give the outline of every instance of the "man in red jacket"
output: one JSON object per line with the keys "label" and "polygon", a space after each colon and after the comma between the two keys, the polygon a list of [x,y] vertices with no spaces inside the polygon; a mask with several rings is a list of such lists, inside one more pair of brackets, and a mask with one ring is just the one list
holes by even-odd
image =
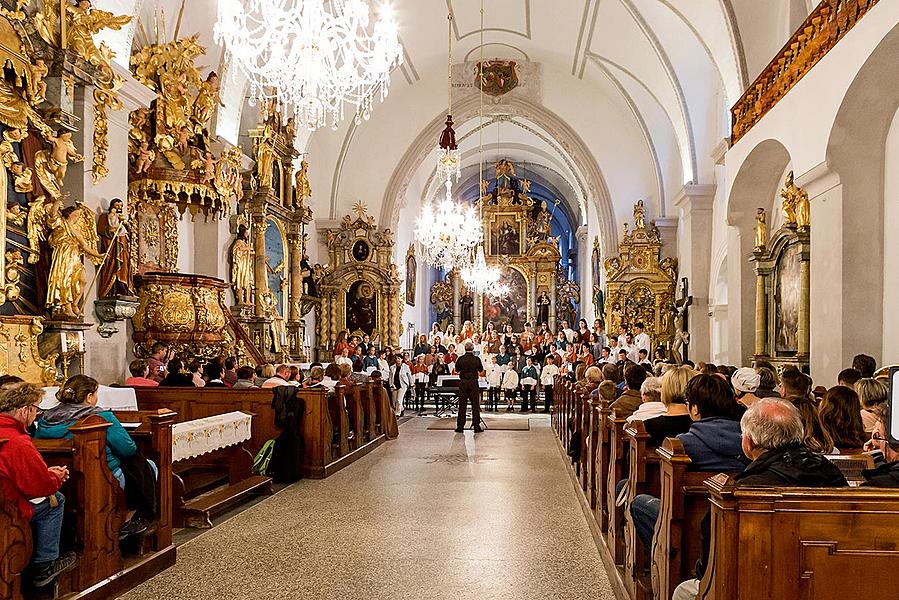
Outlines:
{"label": "man in red jacket", "polygon": [[34,421],[40,411],[38,407],[44,393],[39,387],[26,383],[8,383],[0,387],[0,439],[8,440],[0,448],[0,491],[3,497],[15,503],[22,517],[31,521],[33,535],[33,552],[30,569],[32,583],[36,588],[50,584],[59,574],[73,569],[78,559],[73,551],[60,556],[59,549],[63,516],[64,496],[58,491],[69,475],[66,467],[48,467],[35,447],[26,430]]}

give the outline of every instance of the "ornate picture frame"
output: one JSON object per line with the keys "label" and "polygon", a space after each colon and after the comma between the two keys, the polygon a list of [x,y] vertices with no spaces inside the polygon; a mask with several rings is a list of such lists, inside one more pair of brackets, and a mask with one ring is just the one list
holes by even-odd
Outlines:
{"label": "ornate picture frame", "polygon": [[502,256],[519,257],[525,254],[526,224],[521,212],[497,212],[490,213],[487,241],[487,252],[492,256]]}
{"label": "ornate picture frame", "polygon": [[417,281],[417,261],[415,253],[414,243],[410,243],[406,256],[405,265],[405,303],[410,306],[415,307],[415,300]]}

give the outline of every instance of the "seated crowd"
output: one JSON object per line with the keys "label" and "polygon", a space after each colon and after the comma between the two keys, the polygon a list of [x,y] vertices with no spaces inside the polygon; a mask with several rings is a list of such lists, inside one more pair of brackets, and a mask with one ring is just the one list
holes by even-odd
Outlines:
{"label": "seated crowd", "polygon": [[[840,372],[833,387],[814,387],[810,377],[789,365],[779,375],[773,365],[760,362],[753,367],[736,368],[700,363],[696,369],[691,363],[682,366],[661,362],[649,378],[641,366],[628,360],[623,367],[611,364],[590,367],[577,375],[575,390],[608,400],[615,417],[642,421],[651,446],[660,446],[666,437],[678,438],[690,460],[689,470],[710,473],[732,473],[737,486],[841,487],[849,485],[841,470],[828,456],[869,454],[876,468],[862,470],[860,486],[899,487],[899,445],[888,440],[886,434],[889,412],[886,372],[875,375],[876,363],[871,356],[857,355],[851,368]],[[647,494],[637,494],[627,507],[637,536],[650,557],[655,527],[660,511],[660,498]],[[708,558],[709,518],[707,514],[700,532],[704,555],[697,564],[697,578],[680,584],[674,598],[695,598]],[[581,449],[570,447],[571,460],[579,460]],[[571,446],[579,446],[581,435],[571,435]],[[619,481],[615,497],[619,497],[627,479]]]}

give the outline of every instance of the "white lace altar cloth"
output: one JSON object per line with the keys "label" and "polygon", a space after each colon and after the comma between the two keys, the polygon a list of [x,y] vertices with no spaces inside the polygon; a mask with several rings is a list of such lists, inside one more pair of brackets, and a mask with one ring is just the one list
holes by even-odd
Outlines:
{"label": "white lace altar cloth", "polygon": [[252,415],[239,411],[227,413],[175,424],[172,430],[172,462],[203,455],[212,451],[241,443],[250,439],[252,434]]}

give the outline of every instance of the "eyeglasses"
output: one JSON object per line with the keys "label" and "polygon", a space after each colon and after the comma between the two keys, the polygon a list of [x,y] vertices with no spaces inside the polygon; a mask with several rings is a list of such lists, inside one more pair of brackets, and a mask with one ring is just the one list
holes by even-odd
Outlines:
{"label": "eyeglasses", "polygon": [[876,432],[872,432],[872,440],[875,441],[889,442],[890,440],[886,438],[881,436],[880,434]]}
{"label": "eyeglasses", "polygon": [[38,406],[40,405],[31,404],[30,403],[29,408],[33,409],[36,417],[41,415],[44,411]]}

